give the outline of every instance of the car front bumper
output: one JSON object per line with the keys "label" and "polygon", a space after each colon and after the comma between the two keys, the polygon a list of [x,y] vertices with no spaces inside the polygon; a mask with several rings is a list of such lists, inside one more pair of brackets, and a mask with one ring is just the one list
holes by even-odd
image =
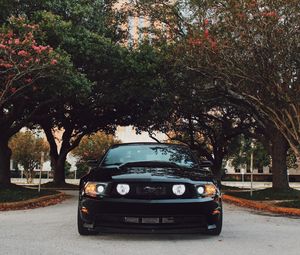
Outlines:
{"label": "car front bumper", "polygon": [[213,227],[218,220],[222,212],[221,199],[217,197],[216,199],[208,198],[180,199],[156,200],[149,200],[114,198],[105,198],[95,199],[87,197],[82,197],[79,202],[79,210],[80,216],[84,223],[85,227],[90,229],[102,231],[125,232],[134,232],[138,233],[151,232],[171,233],[174,232],[178,233],[183,232],[198,232]]}

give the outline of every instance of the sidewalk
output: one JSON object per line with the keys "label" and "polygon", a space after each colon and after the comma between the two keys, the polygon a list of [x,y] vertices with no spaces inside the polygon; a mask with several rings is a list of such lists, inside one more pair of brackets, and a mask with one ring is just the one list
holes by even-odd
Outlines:
{"label": "sidewalk", "polygon": [[[26,178],[20,179],[22,178],[13,178],[12,177],[11,182],[17,184],[27,185]],[[70,184],[73,184],[78,185],[79,183],[79,179],[66,179],[66,182]],[[49,182],[53,180],[52,178],[46,179],[48,178],[44,178],[42,179],[41,180],[41,184],[43,184]],[[36,177],[33,181],[33,183],[29,185],[35,184],[38,185],[39,183],[39,179],[37,178]]]}
{"label": "sidewalk", "polygon": [[[222,181],[222,184],[228,186],[238,187],[243,188],[249,188],[249,190],[251,186],[251,182],[245,182],[227,181]],[[253,182],[253,187],[254,189],[258,189],[271,188],[272,186],[272,182]],[[300,190],[300,182],[290,182],[289,184],[291,188],[297,189]]]}

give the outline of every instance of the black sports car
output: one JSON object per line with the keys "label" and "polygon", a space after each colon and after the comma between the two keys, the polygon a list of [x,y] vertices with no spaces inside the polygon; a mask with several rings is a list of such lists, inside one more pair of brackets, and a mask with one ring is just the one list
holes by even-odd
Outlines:
{"label": "black sports car", "polygon": [[182,145],[150,143],[132,143],[112,146],[100,161],[96,167],[80,180],[80,190],[78,212],[78,230],[81,235],[95,234],[100,231],[129,232],[162,232],[166,233],[175,232],[204,232],[214,235],[219,235],[222,228],[222,204],[220,192],[217,183],[212,177],[208,163],[199,162],[188,147]]}

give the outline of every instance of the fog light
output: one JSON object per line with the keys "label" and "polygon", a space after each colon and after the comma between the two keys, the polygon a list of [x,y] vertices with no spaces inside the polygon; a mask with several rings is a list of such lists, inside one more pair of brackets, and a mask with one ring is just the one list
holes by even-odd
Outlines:
{"label": "fog light", "polygon": [[102,185],[98,185],[97,187],[97,191],[99,194],[103,194],[105,190],[105,187]]}
{"label": "fog light", "polygon": [[81,207],[81,209],[80,209],[82,213],[88,214],[88,209],[85,207]]}
{"label": "fog light", "polygon": [[203,195],[205,191],[204,187],[200,186],[197,188],[197,191],[199,195]]}
{"label": "fog light", "polygon": [[184,194],[185,192],[185,185],[181,184],[177,185],[173,185],[173,186],[172,190],[175,195],[180,196]]}
{"label": "fog light", "polygon": [[127,184],[118,184],[116,188],[118,193],[121,195],[125,195],[129,193],[130,189],[130,186]]}
{"label": "fog light", "polygon": [[214,210],[212,213],[212,215],[219,215],[221,212],[218,210]]}

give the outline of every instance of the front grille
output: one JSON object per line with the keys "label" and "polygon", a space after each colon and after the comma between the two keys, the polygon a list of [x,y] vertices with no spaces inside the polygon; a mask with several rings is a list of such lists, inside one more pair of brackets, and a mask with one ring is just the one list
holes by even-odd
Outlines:
{"label": "front grille", "polygon": [[[129,215],[131,216],[115,215],[107,215],[103,214],[101,215],[97,215],[95,222],[96,226],[107,225],[114,226],[112,225],[135,226],[139,225],[142,226],[147,226],[151,225],[156,226],[187,226],[191,227],[196,226],[204,226],[207,224],[207,220],[206,216],[202,215],[194,216],[175,216],[171,215],[163,216],[152,215],[142,216],[135,216]],[[146,219],[154,219],[152,218],[158,219],[158,222],[154,224],[144,223],[142,222]],[[128,222],[127,218],[133,219],[137,219],[134,221]]]}
{"label": "front grille", "polygon": [[[186,185],[186,189],[185,193],[181,196],[177,196],[173,193],[172,188],[175,183],[162,183],[156,182],[158,183],[149,182],[151,183],[130,183],[130,192],[125,196],[123,196],[127,198],[138,199],[170,199],[187,198],[191,198],[195,197],[195,188],[188,184],[184,184]],[[112,185],[111,194],[112,197],[123,197],[117,193],[116,188],[117,184],[113,184],[115,185]]]}

